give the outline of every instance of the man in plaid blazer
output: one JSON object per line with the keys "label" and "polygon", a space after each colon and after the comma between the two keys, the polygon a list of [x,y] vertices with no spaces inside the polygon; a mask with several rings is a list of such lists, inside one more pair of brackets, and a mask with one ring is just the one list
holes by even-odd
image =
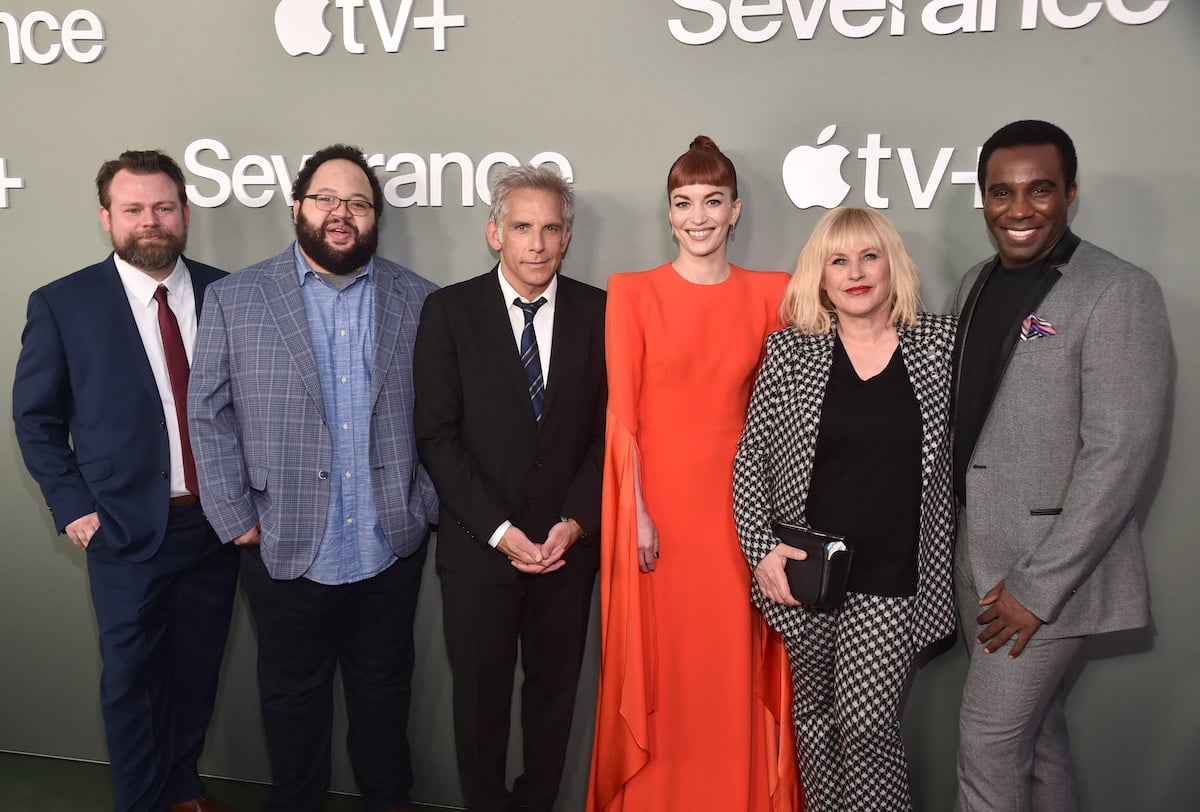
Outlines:
{"label": "man in plaid blazer", "polygon": [[221,539],[242,547],[244,581],[259,640],[259,689],[274,786],[265,809],[320,810],[329,783],[333,674],[341,666],[350,725],[348,747],[359,787],[370,810],[408,810],[412,775],[406,732],[414,654],[412,627],[429,528],[438,511],[432,482],[417,460],[413,430],[412,349],[421,307],[435,285],[375,254],[383,196],[379,182],[357,148],[337,144],[316,153],[301,169],[292,192],[297,242],[282,253],[211,286],[200,324],[188,408],[204,509]]}

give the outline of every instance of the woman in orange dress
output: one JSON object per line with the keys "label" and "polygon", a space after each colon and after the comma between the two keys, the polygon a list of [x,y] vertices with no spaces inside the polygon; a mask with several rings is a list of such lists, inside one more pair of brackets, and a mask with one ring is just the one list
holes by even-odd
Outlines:
{"label": "woman in orange dress", "polygon": [[680,252],[675,261],[645,272],[616,274],[609,278],[606,343],[609,384],[601,549],[602,665],[588,807],[589,812],[658,812],[708,810],[727,812],[792,812],[800,807],[790,708],[790,681],[780,640],[747,601],[751,575],[739,548],[732,512],[732,463],[766,336],[781,326],[779,308],[788,274],[751,272],[728,263],[726,247],[734,232],[741,208],[733,165],[708,137],[698,136],[668,173],[669,219]]}

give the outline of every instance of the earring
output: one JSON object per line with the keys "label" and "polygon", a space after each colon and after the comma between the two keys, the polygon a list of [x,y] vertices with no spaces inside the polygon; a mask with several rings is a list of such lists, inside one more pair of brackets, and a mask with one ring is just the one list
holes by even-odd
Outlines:
{"label": "earring", "polygon": [[736,226],[736,222],[732,222],[729,227],[728,236],[728,241],[730,242],[734,241],[735,237]]}

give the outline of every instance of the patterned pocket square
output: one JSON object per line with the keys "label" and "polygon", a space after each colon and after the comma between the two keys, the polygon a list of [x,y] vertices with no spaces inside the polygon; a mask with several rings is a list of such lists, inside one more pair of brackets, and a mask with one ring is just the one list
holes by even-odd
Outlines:
{"label": "patterned pocket square", "polygon": [[1042,337],[1057,335],[1057,331],[1051,323],[1040,318],[1035,314],[1032,313],[1022,321],[1020,337],[1021,341],[1033,340]]}

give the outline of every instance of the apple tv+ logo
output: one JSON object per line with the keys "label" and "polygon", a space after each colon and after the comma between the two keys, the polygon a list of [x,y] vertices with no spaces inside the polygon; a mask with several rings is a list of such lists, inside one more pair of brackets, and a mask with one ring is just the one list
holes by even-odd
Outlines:
{"label": "apple tv+ logo", "polygon": [[[341,37],[343,48],[350,54],[365,54],[368,46],[359,37],[359,10],[369,7],[370,17],[384,51],[392,54],[399,51],[409,26],[414,30],[428,29],[433,31],[435,51],[446,51],[446,30],[466,27],[466,15],[446,13],[446,0],[427,0],[432,7],[431,15],[412,17],[414,0],[399,0],[399,6],[394,14],[389,13],[382,0],[333,0],[332,5],[341,11]],[[298,56],[304,54],[321,55],[335,37],[324,21],[330,0],[279,0],[274,17],[275,30],[279,43],[290,56]]]}
{"label": "apple tv+ logo", "polygon": [[[865,204],[876,209],[889,208],[892,199],[882,193],[881,172],[895,156],[899,160],[904,184],[914,209],[930,209],[937,193],[947,179],[949,184],[975,187],[975,207],[982,207],[982,199],[976,183],[976,167],[979,149],[972,150],[970,167],[966,170],[946,172],[957,148],[939,147],[931,166],[924,170],[919,167],[913,148],[908,146],[892,147],[883,145],[883,136],[878,133],[867,133],[864,144],[855,153],[857,160],[862,162],[863,196]],[[844,165],[851,152],[846,146],[830,143],[837,129],[837,124],[830,124],[820,131],[814,146],[801,145],[790,150],[783,161],[781,170],[785,191],[795,206],[804,209],[815,207],[833,208],[842,204],[853,188],[844,175]]]}

